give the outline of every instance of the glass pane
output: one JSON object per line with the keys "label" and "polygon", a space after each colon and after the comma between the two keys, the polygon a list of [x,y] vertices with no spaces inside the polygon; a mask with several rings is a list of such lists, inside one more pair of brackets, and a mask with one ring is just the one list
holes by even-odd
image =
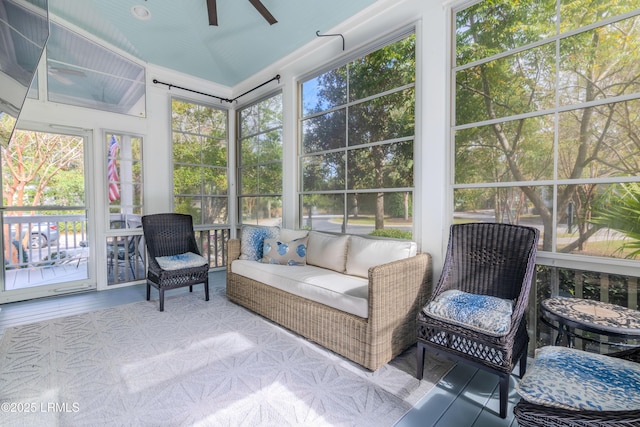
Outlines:
{"label": "glass pane", "polygon": [[362,149],[352,150],[348,152],[347,172],[349,189],[369,189],[403,187],[413,187],[413,141],[407,141],[402,143],[378,145]]}
{"label": "glass pane", "polygon": [[222,195],[227,194],[228,185],[226,168],[202,168],[203,174],[203,195]]}
{"label": "glass pane", "polygon": [[142,117],[146,117],[145,104],[145,68],[51,21],[51,35],[46,46],[47,55],[48,97],[50,101]]}
{"label": "glass pane", "polygon": [[559,118],[559,156],[558,175],[560,179],[594,178],[616,176],[635,176],[640,175],[640,148],[638,136],[640,132],[640,117],[637,113],[640,108],[640,99],[626,102],[596,106],[590,108],[560,113]]}
{"label": "glass pane", "polygon": [[196,136],[178,133],[173,133],[173,161],[177,163],[190,164],[201,164],[201,149],[200,138]]}
{"label": "glass pane", "polygon": [[349,107],[349,129],[348,142],[350,146],[387,140],[414,135],[415,116],[414,109],[415,103],[414,88],[381,97]]}
{"label": "glass pane", "polygon": [[301,159],[302,163],[303,187],[302,191],[344,190],[345,184],[345,166],[344,153],[340,152],[335,152],[322,155],[306,156]]}
{"label": "glass pane", "polygon": [[200,225],[204,224],[202,220],[202,201],[200,196],[179,196],[174,198],[174,211],[177,213],[187,214],[192,216],[194,225]]}
{"label": "glass pane", "polygon": [[82,137],[50,133],[27,131],[17,129],[7,149],[2,149],[2,177],[4,206],[83,206],[85,202],[84,153],[84,141]]}
{"label": "glass pane", "polygon": [[226,129],[227,129],[227,111],[206,106],[199,106],[198,113],[200,120],[200,134],[209,136],[216,139],[226,139],[227,135]]}
{"label": "glass pane", "polygon": [[278,94],[251,106],[247,107],[240,111],[240,137],[245,138],[249,136],[268,131],[282,126],[282,95]]}
{"label": "glass pane", "polygon": [[208,166],[216,166],[225,167],[227,164],[227,145],[226,140],[221,140],[208,138],[204,138],[202,150],[203,158],[202,162]]}
{"label": "glass pane", "polygon": [[335,69],[302,83],[302,117],[315,113],[321,112],[345,104],[347,100],[347,67],[345,66]]}
{"label": "glass pane", "polygon": [[344,221],[344,195],[340,194],[316,194],[312,195],[303,195],[301,202],[301,228],[312,230],[327,231],[344,233],[346,229],[346,225]]}
{"label": "glass pane", "polygon": [[244,166],[253,165],[257,164],[259,162],[260,140],[260,136],[257,135],[255,136],[243,139],[240,142],[240,156],[239,163]]}
{"label": "glass pane", "polygon": [[557,228],[558,238],[557,251],[562,252],[605,257],[637,259],[640,254],[640,224],[637,219],[640,214],[640,183],[626,183],[624,184],[586,184],[570,186],[560,186],[558,192],[559,215]]}
{"label": "glass pane", "polygon": [[336,111],[302,121],[302,143],[304,153],[310,153],[334,149],[341,148],[346,146],[346,108]]}
{"label": "glass pane", "polygon": [[349,73],[349,85],[350,101],[361,99],[415,82],[415,35],[412,35],[366,55],[350,63],[348,67]]}
{"label": "glass pane", "polygon": [[278,194],[282,192],[282,163],[272,163],[265,165],[259,167],[259,194]]}
{"label": "glass pane", "polygon": [[527,225],[539,228],[541,233],[539,248],[544,250],[551,251],[551,241],[554,230],[552,221],[553,191],[552,187],[541,187],[514,187],[458,189],[454,189],[454,223],[481,222],[492,222]]}
{"label": "glass pane", "polygon": [[[556,0],[526,0],[524,1],[503,1],[499,2],[483,1],[456,13],[455,19],[456,31],[456,65],[459,66],[538,41],[551,36],[556,32],[555,26]],[[575,2],[580,5],[584,2]]]}
{"label": "glass pane", "polygon": [[455,183],[509,182],[525,180],[540,180],[553,178],[554,152],[554,124],[555,120],[553,115],[549,115],[459,130],[455,132]]}
{"label": "glass pane", "polygon": [[568,0],[561,0],[560,5],[560,26],[561,32],[565,32],[577,29],[623,13],[629,12],[639,7],[638,0],[588,0],[584,1]]}
{"label": "glass pane", "polygon": [[560,49],[559,92],[561,105],[568,105],[640,92],[640,17],[636,16],[561,40]]}
{"label": "glass pane", "polygon": [[259,183],[258,179],[259,167],[257,166],[246,166],[239,169],[240,193],[244,195],[255,195],[259,193],[258,189]]}
{"label": "glass pane", "polygon": [[282,199],[279,197],[240,197],[241,215],[241,222],[244,224],[267,225],[271,226],[273,225],[280,226],[282,223]]}
{"label": "glass pane", "polygon": [[260,154],[260,161],[261,163],[273,161],[277,161],[281,162],[282,158],[282,130],[278,129],[264,134],[260,136],[260,143],[261,147]]}
{"label": "glass pane", "polygon": [[203,203],[202,208],[203,220],[203,224],[224,224],[228,222],[227,197],[203,197],[202,199]]}
{"label": "glass pane", "polygon": [[173,177],[174,183],[174,194],[180,194],[185,195],[189,194],[194,195],[201,193],[201,186],[203,173],[201,167],[188,166],[174,165]]}
{"label": "glass pane", "polygon": [[411,239],[413,223],[412,218],[412,192],[399,192],[395,193],[373,193],[349,194],[348,201],[347,233],[368,234],[380,236],[407,239]]}
{"label": "glass pane", "polygon": [[476,122],[552,108],[555,104],[555,43],[550,43],[480,65],[456,72],[456,125]]}
{"label": "glass pane", "polygon": [[198,133],[199,127],[198,118],[196,112],[199,106],[193,103],[176,99],[172,99],[172,129],[179,132]]}

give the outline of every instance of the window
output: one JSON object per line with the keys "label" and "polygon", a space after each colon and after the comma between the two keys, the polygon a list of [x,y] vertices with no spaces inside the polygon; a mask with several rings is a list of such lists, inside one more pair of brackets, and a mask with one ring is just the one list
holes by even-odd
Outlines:
{"label": "window", "polygon": [[366,234],[373,233],[397,237],[412,238],[413,163],[415,99],[415,35],[411,33],[383,47],[345,64],[301,82],[301,146],[299,159],[301,172],[300,193],[300,208],[301,226],[309,229]]}
{"label": "window", "polygon": [[62,26],[51,22],[51,35],[46,45],[47,67],[47,89],[49,101],[106,111],[144,117],[146,113],[145,102],[145,68],[73,32]]}
{"label": "window", "polygon": [[272,225],[281,225],[282,219],[282,95],[278,94],[244,108],[238,112],[239,121],[238,186],[238,203],[240,214],[239,223],[246,223]]}
{"label": "window", "polygon": [[228,152],[228,111],[180,99],[172,99],[173,166],[174,196],[174,211],[191,215],[196,225],[226,224],[228,220],[228,181],[227,176]]}
{"label": "window", "polygon": [[528,0],[520,2],[482,2],[455,12],[455,45],[452,74],[455,92],[452,135],[454,143],[454,221],[478,220],[527,224],[539,227],[542,233],[541,249],[549,253],[566,254],[568,262],[582,255],[605,265],[612,259],[637,258],[640,238],[637,214],[640,210],[640,117],[637,113],[640,108],[640,11],[637,1],[619,0],[577,2]]}
{"label": "window", "polygon": [[106,192],[109,204],[108,232],[106,237],[107,269],[107,285],[116,285],[143,279],[146,273],[144,255],[144,244],[142,240],[141,218],[143,214],[143,197],[142,138],[138,136],[120,133],[105,132],[104,148],[107,160]]}

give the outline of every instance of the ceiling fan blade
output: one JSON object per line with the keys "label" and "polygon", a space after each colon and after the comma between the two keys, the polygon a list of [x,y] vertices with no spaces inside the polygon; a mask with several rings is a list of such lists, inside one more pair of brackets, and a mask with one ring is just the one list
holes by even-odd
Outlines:
{"label": "ceiling fan blade", "polygon": [[214,26],[218,26],[216,0],[207,0],[207,6],[209,21],[209,25]]}
{"label": "ceiling fan blade", "polygon": [[260,0],[249,0],[249,1],[267,21],[270,25],[272,25],[278,22],[273,16],[261,2]]}

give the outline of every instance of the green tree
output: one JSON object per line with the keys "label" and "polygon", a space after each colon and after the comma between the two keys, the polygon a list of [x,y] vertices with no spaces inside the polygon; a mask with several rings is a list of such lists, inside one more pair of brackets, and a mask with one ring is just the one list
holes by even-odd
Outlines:
{"label": "green tree", "polygon": [[[588,219],[598,194],[597,185],[581,182],[587,179],[639,174],[637,160],[640,153],[637,99],[601,105],[594,101],[639,93],[640,85],[640,19],[636,16],[547,43],[539,43],[555,33],[555,1],[539,1],[507,2],[486,0],[456,14],[456,64],[461,67],[455,74],[456,102],[455,122],[457,126],[487,121],[488,125],[462,128],[455,135],[455,183],[524,182],[517,187],[523,198],[514,192],[496,191],[485,193],[485,197],[492,197],[497,221],[506,220],[503,207],[518,205],[517,211],[531,207],[540,216],[544,229],[543,250],[552,250],[552,240],[556,225],[567,221],[566,212],[570,203],[577,207],[579,237],[560,249],[566,253],[578,248],[598,230]],[[561,31],[572,30],[615,14],[629,11],[633,2],[574,1],[563,3],[560,12]],[[568,182],[557,186],[557,199],[552,204],[550,187],[532,186],[531,182],[554,179],[554,155],[557,155],[557,178]],[[587,107],[572,110],[568,108],[557,115],[545,114],[524,118],[518,115],[545,111],[560,106],[569,106],[579,103]],[[476,61],[536,42],[533,47],[474,66]],[[554,138],[558,139],[558,149],[554,152]],[[555,207],[557,223],[553,222]]]}

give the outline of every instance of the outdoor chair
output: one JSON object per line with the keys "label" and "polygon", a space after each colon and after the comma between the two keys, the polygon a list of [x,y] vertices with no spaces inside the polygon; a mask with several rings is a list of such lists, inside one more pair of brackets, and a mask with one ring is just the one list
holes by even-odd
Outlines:
{"label": "outdoor chair", "polygon": [[471,223],[452,225],[442,274],[427,305],[417,315],[417,378],[422,380],[425,350],[440,354],[457,362],[465,362],[499,376],[500,404],[500,417],[506,418],[510,374],[519,360],[521,377],[526,371],[527,348],[529,340],[524,315],[527,306],[535,264],[539,231],[530,227],[496,223]]}
{"label": "outdoor chair", "polygon": [[[115,263],[124,268],[128,265],[132,274],[132,278],[136,278],[135,268],[139,258],[141,258],[140,248],[139,248],[142,237],[141,235],[131,235],[129,236],[120,236],[114,239],[114,241],[107,244],[107,250],[109,273],[113,272]],[[127,223],[123,220],[112,220],[110,223],[110,229],[123,229],[127,228]]]}
{"label": "outdoor chair", "polygon": [[209,302],[209,291],[208,280],[209,264],[206,258],[202,257],[196,243],[192,217],[188,215],[173,213],[163,213],[143,216],[142,220],[143,232],[146,244],[148,255],[146,298],[150,300],[150,286],[159,290],[159,310],[164,312],[164,290],[188,286],[190,291],[193,292],[193,285],[203,283],[205,292],[205,300]]}
{"label": "outdoor chair", "polygon": [[520,427],[587,426],[640,426],[640,348],[634,348],[606,355],[602,355],[571,348],[550,346],[539,349],[529,370],[515,387],[522,398],[515,406],[514,415]]}

